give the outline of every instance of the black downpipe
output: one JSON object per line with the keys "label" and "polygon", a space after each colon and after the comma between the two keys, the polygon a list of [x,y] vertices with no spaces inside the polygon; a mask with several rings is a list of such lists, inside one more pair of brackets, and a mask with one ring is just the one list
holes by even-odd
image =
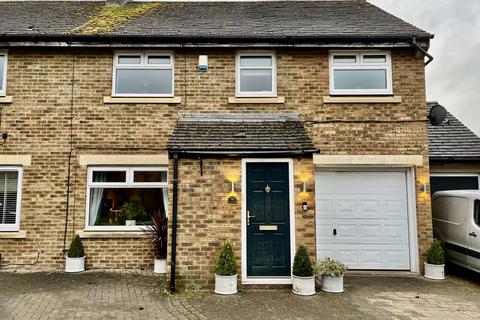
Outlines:
{"label": "black downpipe", "polygon": [[173,197],[172,210],[172,244],[171,251],[172,249],[171,258],[171,264],[170,287],[170,291],[175,293],[176,289],[176,256],[177,234],[177,217],[178,195],[178,153],[173,153],[173,192],[172,199]]}
{"label": "black downpipe", "polygon": [[434,60],[433,56],[429,54],[426,50],[419,45],[416,40],[416,37],[413,37],[412,40],[412,44],[425,55],[428,59],[425,63],[425,67],[426,66]]}

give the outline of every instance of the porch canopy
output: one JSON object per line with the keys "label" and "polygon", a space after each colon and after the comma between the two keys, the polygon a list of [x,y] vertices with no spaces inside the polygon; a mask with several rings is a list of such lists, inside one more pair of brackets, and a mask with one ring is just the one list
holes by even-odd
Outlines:
{"label": "porch canopy", "polygon": [[168,152],[189,155],[222,155],[226,156],[255,155],[276,155],[309,154],[319,152],[313,144],[297,114],[181,114],[173,133],[167,145]]}

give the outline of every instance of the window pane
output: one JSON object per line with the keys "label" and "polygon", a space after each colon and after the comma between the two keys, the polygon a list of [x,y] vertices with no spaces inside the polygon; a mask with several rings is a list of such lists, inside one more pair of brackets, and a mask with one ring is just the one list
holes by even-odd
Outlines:
{"label": "window pane", "polygon": [[474,205],[474,218],[477,225],[480,226],[480,200],[475,200]]}
{"label": "window pane", "polygon": [[241,69],[240,72],[240,92],[248,92],[263,91],[272,92],[272,69]]}
{"label": "window pane", "polygon": [[168,56],[148,56],[148,64],[170,64],[170,57]]}
{"label": "window pane", "polygon": [[270,56],[244,56],[240,58],[240,65],[243,66],[272,66],[272,57]]}
{"label": "window pane", "polygon": [[4,90],[3,89],[3,84],[4,68],[5,67],[4,65],[5,57],[2,55],[0,55],[0,91]]}
{"label": "window pane", "polygon": [[165,171],[135,171],[134,174],[134,182],[167,182],[167,172]]}
{"label": "window pane", "polygon": [[94,182],[126,182],[126,172],[124,171],[93,171],[92,180]]}
{"label": "window pane", "polygon": [[140,64],[141,62],[141,56],[137,55],[123,55],[118,57],[118,63],[121,64]]}
{"label": "window pane", "polygon": [[165,215],[168,201],[167,192],[167,188],[90,188],[89,216],[89,226],[126,226],[151,224],[151,216],[156,211],[160,211]]}
{"label": "window pane", "polygon": [[131,94],[172,94],[172,69],[166,69],[162,70],[158,69],[117,69],[116,76],[116,93]]}
{"label": "window pane", "polygon": [[4,171],[0,173],[0,224],[16,224],[17,202],[18,178],[18,171]]}
{"label": "window pane", "polygon": [[387,83],[386,70],[382,69],[376,70],[373,69],[369,70],[334,70],[334,85],[335,89],[387,89]]}
{"label": "window pane", "polygon": [[384,55],[364,55],[363,58],[363,62],[366,63],[385,63],[386,61],[386,56]]}
{"label": "window pane", "polygon": [[356,56],[354,55],[334,55],[334,59],[333,59],[335,63],[356,63]]}

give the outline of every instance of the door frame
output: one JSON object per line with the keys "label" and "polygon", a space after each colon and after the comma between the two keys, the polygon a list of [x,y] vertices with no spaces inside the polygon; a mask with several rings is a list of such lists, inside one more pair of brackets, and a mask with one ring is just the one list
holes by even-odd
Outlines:
{"label": "door frame", "polygon": [[246,169],[247,163],[288,163],[289,177],[289,196],[290,228],[290,256],[291,266],[293,266],[293,259],[295,252],[295,211],[294,172],[293,159],[289,158],[243,158],[241,162],[241,168],[242,172],[241,181],[241,241],[241,271],[242,275],[241,284],[292,284],[292,277],[247,277],[247,243],[246,208],[247,202],[246,181]]}
{"label": "door frame", "polygon": [[[407,207],[407,220],[408,230],[409,250],[410,270],[404,272],[411,272],[416,273],[420,272],[419,255],[419,243],[417,227],[417,213],[416,206],[417,202],[416,183],[416,175],[414,167],[397,167],[367,166],[363,167],[357,166],[347,167],[349,166],[341,167],[330,167],[316,166],[315,171],[315,184],[316,182],[316,173],[323,171],[336,171],[371,172],[406,172],[406,185]],[[317,188],[315,186],[315,191],[314,196],[316,197]],[[316,216],[316,207],[315,209],[315,218]]]}

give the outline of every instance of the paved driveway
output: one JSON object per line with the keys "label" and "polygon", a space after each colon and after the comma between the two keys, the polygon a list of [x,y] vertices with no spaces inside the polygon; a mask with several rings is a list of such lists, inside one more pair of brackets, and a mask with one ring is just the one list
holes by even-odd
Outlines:
{"label": "paved driveway", "polygon": [[443,282],[430,281],[419,277],[403,277],[354,275],[346,278],[346,292],[342,294],[328,294],[320,292],[311,297],[300,297],[292,295],[288,290],[253,291],[245,291],[233,296],[218,296],[208,292],[167,296],[160,294],[158,279],[145,273],[139,272],[134,273],[96,272],[91,271],[79,274],[51,273],[22,273],[0,272],[0,319],[183,319],[381,319],[470,319],[480,319],[480,280],[478,275],[458,271]]}

